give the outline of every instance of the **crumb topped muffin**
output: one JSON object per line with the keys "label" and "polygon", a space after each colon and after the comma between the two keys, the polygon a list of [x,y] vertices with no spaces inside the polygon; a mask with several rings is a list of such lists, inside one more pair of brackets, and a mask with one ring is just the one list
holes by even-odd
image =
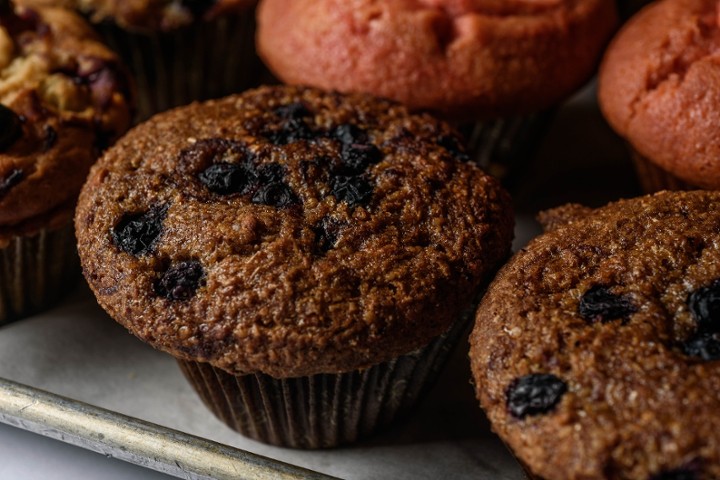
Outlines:
{"label": "crumb topped muffin", "polygon": [[131,131],[96,165],[84,189],[75,222],[85,274],[101,305],[135,335],[183,360],[211,365],[231,375],[261,374],[283,379],[357,371],[388,362],[427,346],[454,325],[509,249],[513,224],[509,198],[493,179],[473,165],[459,161],[464,153],[452,128],[427,116],[413,116],[396,104],[361,95],[346,95],[296,87],[267,87],[225,99],[195,104],[160,115]]}
{"label": "crumb topped muffin", "polygon": [[720,385],[720,309],[720,251],[716,237],[720,227],[720,193],[707,191],[669,192],[616,202],[595,210],[572,204],[543,214],[540,218],[549,231],[532,241],[503,268],[480,305],[471,339],[471,362],[479,399],[495,430],[534,474],[547,480],[572,479],[677,479],[708,480],[720,477],[720,402],[715,392]]}
{"label": "crumb topped muffin", "polygon": [[[9,278],[1,278],[10,284],[0,296],[0,317],[6,318],[24,315],[45,305],[63,290],[63,278],[73,270],[71,259],[75,258],[70,221],[77,196],[91,166],[101,151],[129,127],[132,109],[132,96],[129,78],[115,55],[100,42],[82,19],[69,12],[58,9],[5,8],[0,13],[0,123],[2,127],[0,142],[0,248],[4,248]],[[15,270],[16,255],[28,259],[21,272]],[[43,248],[52,251],[54,259],[44,259]],[[45,239],[49,234],[62,237],[57,243]]]}

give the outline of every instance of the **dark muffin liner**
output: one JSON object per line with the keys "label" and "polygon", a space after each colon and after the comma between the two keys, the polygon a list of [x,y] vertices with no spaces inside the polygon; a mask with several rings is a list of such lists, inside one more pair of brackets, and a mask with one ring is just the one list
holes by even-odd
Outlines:
{"label": "dark muffin liner", "polygon": [[12,238],[7,246],[0,250],[0,270],[2,277],[0,281],[0,326],[45,309],[57,301],[72,288],[80,277],[80,268],[72,222],[68,221],[66,225],[54,230],[42,230],[30,236],[21,236]]}
{"label": "dark muffin liner", "polygon": [[617,0],[616,2],[620,18],[623,20],[627,20],[645,6],[652,2],[652,0]]}
{"label": "dark muffin liner", "polygon": [[180,367],[203,401],[218,418],[242,434],[259,441],[279,446],[308,449],[327,448],[351,442],[370,434],[410,411],[435,381],[454,347],[466,331],[471,315],[466,315],[448,330],[425,347],[387,362],[362,370],[339,374],[319,374],[305,377],[278,379],[262,374],[235,376],[205,363],[178,360]]}
{"label": "dark muffin liner", "polygon": [[631,148],[631,153],[633,162],[640,186],[644,192],[649,194],[664,190],[671,190],[675,191],[686,190],[695,190],[699,188],[690,184],[659,167],[653,162],[635,150]]}
{"label": "dark muffin liner", "polygon": [[523,116],[502,118],[459,125],[458,128],[465,138],[468,148],[470,159],[487,172],[506,183],[511,183],[528,164],[550,125],[555,114],[555,108]]}
{"label": "dark muffin liner", "polygon": [[223,16],[211,21],[198,21],[191,25],[166,32],[145,33],[125,30],[110,22],[98,24],[96,28],[110,47],[116,51],[134,75],[137,87],[137,120],[142,121],[156,113],[197,100],[217,98],[241,91],[258,84],[263,69],[254,49],[255,22],[253,8],[243,13]]}

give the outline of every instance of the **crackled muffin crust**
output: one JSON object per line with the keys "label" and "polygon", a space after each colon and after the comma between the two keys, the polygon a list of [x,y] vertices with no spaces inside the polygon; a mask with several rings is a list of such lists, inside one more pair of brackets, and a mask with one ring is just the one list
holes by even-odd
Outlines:
{"label": "crackled muffin crust", "polygon": [[595,210],[572,204],[540,215],[549,231],[532,241],[503,268],[478,309],[470,353],[477,394],[496,431],[531,470],[544,479],[677,479],[708,480],[720,478],[720,362],[720,193],[699,191],[666,193],[617,202]]}
{"label": "crackled muffin crust", "polygon": [[49,6],[60,7],[77,10],[89,15],[96,22],[111,20],[123,28],[143,30],[170,30],[187,25],[198,19],[211,19],[219,15],[241,11],[245,10],[255,4],[257,0],[15,0],[20,4],[32,6]]}
{"label": "crackled muffin crust", "polygon": [[14,11],[7,9],[0,12],[0,162],[0,236],[25,228],[59,208],[71,211],[85,177],[100,151],[129,127],[131,114],[131,96],[129,82],[115,55],[100,43],[82,19],[69,12],[57,9],[34,10],[19,7]]}
{"label": "crackled muffin crust", "polygon": [[280,378],[355,370],[410,352],[446,330],[509,251],[513,223],[509,198],[493,179],[473,165],[457,161],[463,154],[453,130],[428,116],[410,116],[402,106],[364,96],[350,96],[292,87],[275,87],[182,108],[158,116],[132,130],[93,167],[76,213],[76,227],[85,274],[102,307],[139,337],[179,358],[208,362],[233,374],[261,372]]}
{"label": "crackled muffin crust", "polygon": [[347,91],[361,91],[398,100],[414,109],[427,109],[454,119],[485,117],[531,112],[551,106],[566,97],[590,78],[617,21],[614,2],[606,0],[554,0],[540,1],[514,0],[263,0],[258,7],[258,51],[273,72],[286,83],[310,85]]}
{"label": "crackled muffin crust", "polygon": [[717,141],[720,129],[720,8],[716,0],[663,0],[648,6],[628,22],[609,46],[600,70],[598,95],[601,108],[610,125],[641,154],[665,170],[694,186],[708,188],[720,188],[720,147]]}

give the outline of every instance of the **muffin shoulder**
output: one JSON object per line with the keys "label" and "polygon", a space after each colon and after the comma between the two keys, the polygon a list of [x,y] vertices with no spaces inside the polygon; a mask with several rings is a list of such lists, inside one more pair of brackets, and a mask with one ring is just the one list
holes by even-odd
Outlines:
{"label": "muffin shoulder", "polygon": [[720,291],[720,250],[716,242],[720,224],[720,194],[713,192],[667,193],[618,202],[577,217],[535,239],[503,268],[480,305],[471,339],[471,361],[479,398],[498,433],[536,474],[548,478],[662,478],[662,474],[693,472],[697,478],[716,478],[720,471],[718,417],[712,414],[720,405],[712,392],[720,383],[720,372],[717,367],[718,327],[703,312]]}
{"label": "muffin shoulder", "polygon": [[206,361],[233,373],[260,371],[280,377],[354,370],[409,352],[445,331],[508,250],[513,229],[509,198],[495,181],[470,164],[454,159],[462,152],[451,128],[426,116],[412,116],[395,104],[366,97],[323,93],[312,89],[281,87],[261,89],[222,100],[193,105],[163,114],[132,130],[95,167],[82,194],[76,217],[80,251],[89,280],[101,304],[139,337],[182,358]]}

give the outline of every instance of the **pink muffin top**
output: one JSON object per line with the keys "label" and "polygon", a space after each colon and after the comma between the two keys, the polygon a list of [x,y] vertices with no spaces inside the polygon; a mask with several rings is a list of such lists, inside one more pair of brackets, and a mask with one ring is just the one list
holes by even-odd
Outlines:
{"label": "pink muffin top", "polygon": [[720,4],[715,0],[665,0],[647,7],[626,24],[608,49],[599,77],[599,99],[602,110],[612,127],[630,142],[637,151],[665,170],[693,185],[708,188],[720,188],[720,106]]}
{"label": "pink muffin top", "polygon": [[527,112],[545,108],[561,100],[583,84],[592,75],[601,53],[616,24],[615,2],[603,0],[264,0],[258,6],[258,49],[265,62],[280,79],[290,84],[304,84],[343,91],[363,91],[395,99],[415,109],[427,109],[454,119],[486,117]]}

